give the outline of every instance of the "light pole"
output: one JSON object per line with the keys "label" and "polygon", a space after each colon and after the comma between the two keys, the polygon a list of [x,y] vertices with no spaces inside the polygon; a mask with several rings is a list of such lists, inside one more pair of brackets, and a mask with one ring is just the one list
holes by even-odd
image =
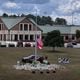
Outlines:
{"label": "light pole", "polygon": [[35,33],[35,60],[36,62],[37,54],[37,9],[35,9],[36,11],[36,22]]}

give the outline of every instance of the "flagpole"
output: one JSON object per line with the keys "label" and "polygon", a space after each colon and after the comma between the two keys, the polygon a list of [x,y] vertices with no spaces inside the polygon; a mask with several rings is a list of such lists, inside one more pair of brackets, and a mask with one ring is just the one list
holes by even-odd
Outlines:
{"label": "flagpole", "polygon": [[36,62],[37,52],[37,8],[36,11],[36,22],[35,33],[35,60]]}

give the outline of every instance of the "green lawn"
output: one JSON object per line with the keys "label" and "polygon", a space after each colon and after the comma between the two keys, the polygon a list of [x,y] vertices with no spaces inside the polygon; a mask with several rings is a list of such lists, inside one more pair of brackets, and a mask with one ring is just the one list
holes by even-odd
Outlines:
{"label": "green lawn", "polygon": [[70,62],[71,60],[70,64],[60,64],[66,67],[66,69],[64,70],[57,70],[56,73],[52,73],[51,71],[48,75],[45,71],[43,74],[39,74],[41,73],[39,71],[34,74],[29,71],[19,70],[15,70],[13,67],[14,64],[16,64],[16,61],[21,59],[24,56],[30,55],[30,54],[34,53],[34,49],[32,48],[0,48],[0,80],[80,80],[80,49],[66,48],[58,48],[57,51],[54,52],[50,51],[52,49],[48,48],[43,48],[42,50],[38,50],[38,54],[46,56],[48,56],[48,59],[50,63],[56,63],[58,64],[57,60],[59,56],[60,57],[66,57],[70,58]]}

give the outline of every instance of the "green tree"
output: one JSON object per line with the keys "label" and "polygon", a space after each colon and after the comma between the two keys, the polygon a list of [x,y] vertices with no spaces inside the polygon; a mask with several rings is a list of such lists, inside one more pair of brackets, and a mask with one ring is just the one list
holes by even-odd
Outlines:
{"label": "green tree", "polygon": [[36,18],[34,15],[30,14],[29,14],[25,16],[27,17],[25,18],[30,18],[34,20],[35,22]]}
{"label": "green tree", "polygon": [[50,16],[42,16],[42,17],[38,15],[37,16],[31,15],[33,14],[29,14],[25,16],[28,18],[29,18],[33,19],[36,23],[36,17],[37,19],[37,24],[40,25],[47,25],[45,24],[53,25],[54,23],[54,22]]}
{"label": "green tree", "polygon": [[47,16],[42,16],[41,20],[42,22],[41,21],[42,24],[40,25],[47,25],[45,24],[53,25],[54,23],[54,22],[50,16],[45,17]]}
{"label": "green tree", "polygon": [[21,14],[21,17],[25,17],[26,15],[25,14]]}
{"label": "green tree", "polygon": [[54,22],[50,16],[48,16],[46,20],[46,24],[48,24],[53,25],[54,23]]}
{"label": "green tree", "polygon": [[8,14],[7,13],[3,13],[2,17],[8,17]]}
{"label": "green tree", "polygon": [[17,17],[17,15],[15,14],[11,15],[8,16],[10,17]]}
{"label": "green tree", "polygon": [[76,30],[76,38],[80,38],[80,30]]}
{"label": "green tree", "polygon": [[65,19],[61,18],[56,18],[55,20],[55,24],[62,25],[67,25],[67,21]]}
{"label": "green tree", "polygon": [[55,47],[62,47],[64,43],[63,38],[61,35],[60,31],[58,30],[54,30],[52,31],[47,33],[47,36],[45,37],[44,44],[46,46],[53,47],[53,50],[55,50]]}

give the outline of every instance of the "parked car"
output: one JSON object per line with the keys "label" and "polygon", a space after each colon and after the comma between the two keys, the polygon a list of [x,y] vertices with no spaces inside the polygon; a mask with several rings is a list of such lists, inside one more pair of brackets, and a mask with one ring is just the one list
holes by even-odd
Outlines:
{"label": "parked car", "polygon": [[72,42],[73,45],[77,45],[77,43],[76,42]]}
{"label": "parked car", "polygon": [[[35,59],[35,55],[31,55],[27,57],[23,57],[21,60],[22,63],[32,63]],[[36,60],[39,61],[41,62],[39,63],[43,63],[44,58],[43,57],[43,56],[36,55]]]}
{"label": "parked car", "polygon": [[26,43],[25,46],[26,47],[31,47],[31,44],[30,43]]}
{"label": "parked car", "polygon": [[17,47],[23,47],[23,42],[22,41],[18,41],[17,43]]}
{"label": "parked car", "polygon": [[73,48],[73,44],[72,43],[68,43],[67,46],[67,48]]}

